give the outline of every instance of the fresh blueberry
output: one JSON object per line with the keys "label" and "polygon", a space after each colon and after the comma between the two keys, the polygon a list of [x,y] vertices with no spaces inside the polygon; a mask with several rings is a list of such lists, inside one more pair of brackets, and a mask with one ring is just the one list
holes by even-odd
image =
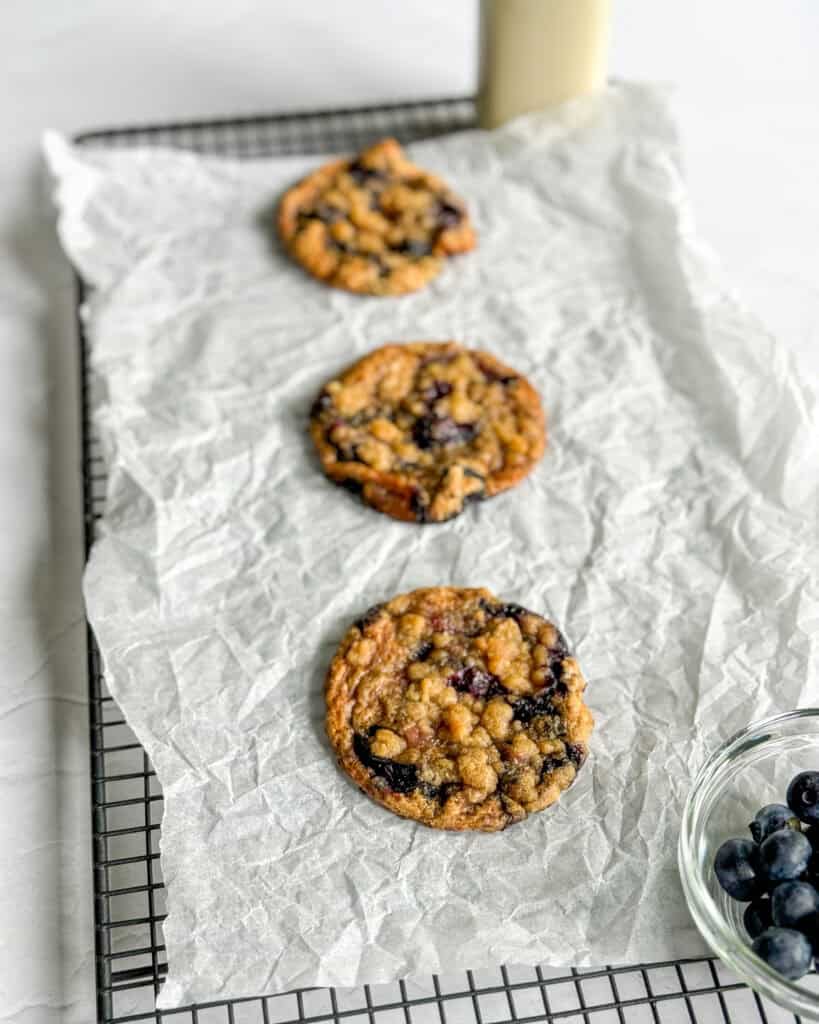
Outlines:
{"label": "fresh blueberry", "polygon": [[783,829],[768,836],[759,847],[759,864],[761,872],[767,879],[773,882],[796,880],[807,870],[812,851],[808,838],[802,833],[787,829]]}
{"label": "fresh blueberry", "polygon": [[788,805],[801,821],[811,824],[819,824],[819,771],[807,771],[799,774],[791,781],[787,791],[787,801]]}
{"label": "fresh blueberry", "polygon": [[812,855],[808,867],[808,873],[809,879],[819,890],[819,826],[809,826],[804,833],[807,837],[812,847]]}
{"label": "fresh blueberry", "polygon": [[497,677],[474,666],[469,666],[451,674],[446,682],[460,692],[467,692],[477,698],[487,698],[502,693],[503,689]]}
{"label": "fresh blueberry", "polygon": [[773,927],[767,929],[755,939],[752,945],[753,951],[772,968],[789,980],[798,980],[809,970],[812,956],[811,944],[801,932],[783,928]]}
{"label": "fresh blueberry", "polygon": [[777,927],[790,928],[809,934],[814,934],[819,920],[819,895],[813,885],[802,881],[789,881],[779,885],[772,891],[771,904],[773,922]]}
{"label": "fresh blueberry", "polygon": [[744,925],[750,937],[754,939],[773,924],[771,902],[767,897],[760,897],[747,905],[743,917]]}
{"label": "fresh blueberry", "polygon": [[749,827],[755,842],[760,843],[772,833],[783,828],[790,828],[800,832],[801,828],[799,820],[794,815],[790,808],[781,804],[769,804],[759,810]]}
{"label": "fresh blueberry", "polygon": [[758,848],[751,840],[741,839],[729,839],[724,842],[717,851],[714,863],[714,868],[718,882],[727,893],[738,901],[747,902],[760,895],[763,887],[759,872],[758,857]]}

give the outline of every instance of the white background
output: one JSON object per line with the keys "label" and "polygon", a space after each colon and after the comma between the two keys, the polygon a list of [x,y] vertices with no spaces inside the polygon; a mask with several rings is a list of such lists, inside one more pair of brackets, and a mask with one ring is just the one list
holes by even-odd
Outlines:
{"label": "white background", "polygon": [[[469,93],[476,82],[476,11],[472,0],[345,0],[198,0],[145,0],[132,4],[102,0],[6,0],[0,35],[0,525],[0,1021],[33,1024],[93,1019],[93,954],[83,613],[79,587],[82,555],[77,369],[70,275],[58,248],[38,151],[39,136],[47,126],[71,132],[90,127]],[[737,292],[800,357],[812,379],[819,379],[819,9],[817,0],[686,0],[616,0],[611,65],[614,76],[665,81],[676,86],[687,168],[700,233],[711,242]]]}

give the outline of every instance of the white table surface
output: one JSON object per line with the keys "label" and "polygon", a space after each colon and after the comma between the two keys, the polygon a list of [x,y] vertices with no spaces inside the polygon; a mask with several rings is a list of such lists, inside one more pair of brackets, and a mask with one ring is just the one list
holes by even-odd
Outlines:
{"label": "white table surface", "polygon": [[[153,0],[128,5],[107,0],[12,0],[3,6],[0,53],[0,476],[0,1021],[27,1024],[90,1022],[94,1015],[84,620],[81,597],[82,539],[76,346],[70,274],[58,248],[38,152],[38,138],[47,126],[70,132],[97,126],[463,94],[475,88],[476,13],[472,0],[407,4],[392,0],[304,0],[200,0],[195,5]],[[815,0],[783,0],[766,4],[737,0],[616,0],[611,72],[619,77],[660,80],[676,85],[687,169],[700,233],[711,242],[740,297],[801,357],[807,375],[819,381],[819,7]]]}

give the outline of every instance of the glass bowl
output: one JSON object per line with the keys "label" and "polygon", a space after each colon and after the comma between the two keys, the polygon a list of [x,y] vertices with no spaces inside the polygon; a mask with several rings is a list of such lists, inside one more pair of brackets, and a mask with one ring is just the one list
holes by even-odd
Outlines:
{"label": "glass bowl", "polygon": [[720,888],[713,869],[714,855],[723,841],[732,837],[750,838],[748,825],[759,808],[768,803],[784,803],[788,783],[797,772],[819,768],[819,708],[792,711],[748,726],[711,755],[698,773],[684,808],[678,851],[679,867],[685,896],[696,926],[716,954],[748,985],[794,1013],[813,1020],[819,1020],[819,979],[812,972],[796,983],[782,977],[753,953],[741,919],[747,904],[735,901]]}

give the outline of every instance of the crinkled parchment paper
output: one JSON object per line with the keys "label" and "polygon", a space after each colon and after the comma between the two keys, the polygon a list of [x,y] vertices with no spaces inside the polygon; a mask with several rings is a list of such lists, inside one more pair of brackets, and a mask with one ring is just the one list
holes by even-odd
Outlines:
{"label": "crinkled parchment paper", "polygon": [[[817,702],[817,433],[812,402],[783,349],[718,285],[691,227],[673,124],[663,95],[647,87],[619,86],[598,99],[522,119],[493,134],[471,132],[411,147],[413,158],[444,175],[471,206],[480,234],[479,250],[453,261],[426,291],[399,300],[356,297],[320,286],[285,259],[268,230],[271,203],[314,159],[230,162],[159,150],[88,153],[48,136],[65,249],[93,290],[85,312],[100,403],[96,414],[111,469],[107,512],[85,576],[87,602],[111,689],[158,770],[166,798],[161,855],[170,912],[164,928],[170,968],[159,1006],[313,985],[347,985],[498,963],[600,964],[669,958],[702,951],[684,904],[674,861],[680,812],[694,770],[714,744],[759,715]],[[379,809],[338,773],[323,734],[322,681],[333,651],[347,624],[369,605],[411,588],[435,584],[480,585],[555,618],[577,650],[597,723],[589,763],[560,805],[498,835],[438,834]],[[534,474],[519,487],[439,527],[399,524],[366,508],[323,477],[306,435],[307,408],[322,382],[368,349],[388,341],[439,338],[487,348],[528,375],[541,391],[550,421],[550,450]]]}

